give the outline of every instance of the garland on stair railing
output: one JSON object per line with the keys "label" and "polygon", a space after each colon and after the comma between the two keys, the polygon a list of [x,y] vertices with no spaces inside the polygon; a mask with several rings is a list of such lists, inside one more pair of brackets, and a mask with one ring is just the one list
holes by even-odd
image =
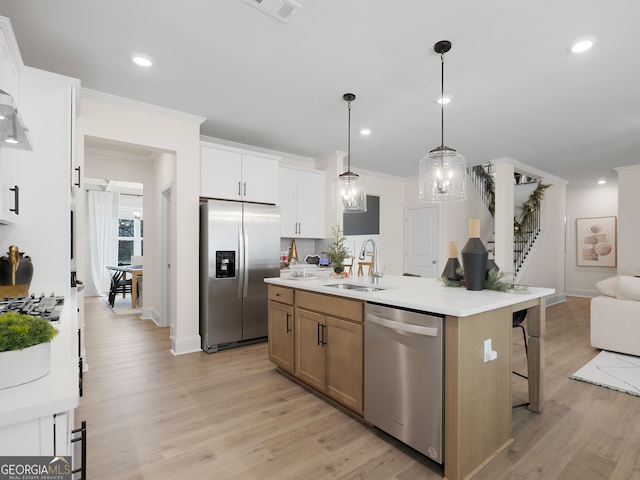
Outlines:
{"label": "garland on stair railing", "polygon": [[479,165],[471,167],[476,175],[483,180],[484,190],[484,196],[489,199],[487,207],[492,217],[496,216],[495,215],[495,188],[493,176],[491,175],[483,165]]}
{"label": "garland on stair railing", "polygon": [[534,230],[537,215],[536,215],[540,208],[540,204],[544,194],[544,191],[551,185],[539,183],[538,184],[535,190],[531,192],[530,197],[521,205],[521,215],[518,221],[514,216],[514,238],[518,241],[523,241],[528,233]]}

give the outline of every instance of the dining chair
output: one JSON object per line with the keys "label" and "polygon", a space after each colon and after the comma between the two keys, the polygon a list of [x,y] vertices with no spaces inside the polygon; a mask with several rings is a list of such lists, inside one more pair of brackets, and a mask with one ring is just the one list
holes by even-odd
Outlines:
{"label": "dining chair", "polygon": [[123,277],[124,272],[120,271],[115,271],[111,278],[111,285],[109,293],[109,305],[113,308],[115,301],[116,296],[121,293],[123,294],[123,298],[127,293],[132,294],[132,280],[130,279],[124,280]]}

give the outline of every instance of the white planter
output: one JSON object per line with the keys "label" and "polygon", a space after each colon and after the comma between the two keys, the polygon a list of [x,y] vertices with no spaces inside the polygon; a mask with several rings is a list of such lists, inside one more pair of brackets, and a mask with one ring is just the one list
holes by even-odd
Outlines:
{"label": "white planter", "polygon": [[20,350],[0,352],[0,389],[3,389],[20,385],[36,380],[45,376],[49,373],[50,369],[51,355],[51,343],[47,342]]}

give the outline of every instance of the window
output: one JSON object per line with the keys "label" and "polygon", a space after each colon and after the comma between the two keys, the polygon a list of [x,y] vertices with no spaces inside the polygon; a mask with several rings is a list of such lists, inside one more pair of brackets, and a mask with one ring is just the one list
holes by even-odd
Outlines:
{"label": "window", "polygon": [[118,229],[118,265],[130,265],[132,256],[143,256],[143,225],[141,199],[140,200],[140,205],[130,205],[121,201],[119,212]]}

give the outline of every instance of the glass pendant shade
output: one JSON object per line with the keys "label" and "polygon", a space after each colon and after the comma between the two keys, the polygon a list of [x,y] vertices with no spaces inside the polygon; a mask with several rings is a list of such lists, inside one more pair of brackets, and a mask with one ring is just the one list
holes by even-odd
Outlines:
{"label": "glass pendant shade", "polygon": [[333,197],[335,200],[337,210],[346,213],[361,213],[367,211],[366,200],[366,190],[364,184],[357,174],[348,171],[338,176],[333,184]]}
{"label": "glass pendant shade", "polygon": [[445,203],[462,201],[466,199],[466,159],[456,151],[445,146],[441,146],[433,150],[419,161],[419,200],[428,203]]}

